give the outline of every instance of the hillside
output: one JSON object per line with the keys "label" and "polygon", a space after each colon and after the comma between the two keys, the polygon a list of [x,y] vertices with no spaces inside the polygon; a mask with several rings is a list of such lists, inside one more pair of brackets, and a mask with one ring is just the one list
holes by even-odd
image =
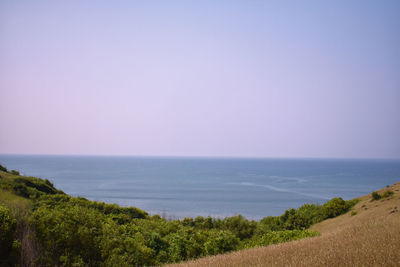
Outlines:
{"label": "hillside", "polygon": [[[21,176],[17,170],[8,171],[0,165],[0,266],[151,266],[182,262],[181,266],[202,264],[209,265],[268,265],[272,262],[282,266],[290,260],[297,265],[318,265],[330,263],[321,261],[325,258],[341,259],[334,254],[340,247],[350,256],[348,248],[358,251],[358,247],[362,247],[361,252],[371,255],[369,248],[393,251],[399,248],[396,240],[389,239],[399,234],[397,205],[399,196],[399,185],[384,190],[382,200],[370,201],[371,196],[365,196],[359,204],[357,200],[346,201],[340,198],[334,198],[321,205],[305,204],[297,209],[288,209],[280,216],[268,216],[259,221],[248,220],[240,215],[225,218],[199,217],[180,220],[167,220],[157,215],[149,216],[148,212],[132,207],[125,207],[70,196],[54,187],[50,180],[33,177]],[[190,262],[185,261],[229,252],[233,253]],[[390,263],[391,257],[386,255],[378,262]],[[377,240],[371,247],[365,245],[371,237]],[[301,239],[301,241],[279,245],[271,245]],[[265,248],[249,249],[269,245]],[[329,253],[321,258],[322,253]],[[335,243],[334,249],[329,247]],[[286,254],[292,257],[286,259]]]}
{"label": "hillside", "polygon": [[400,211],[400,182],[378,191],[382,196],[388,190],[393,191],[394,195],[378,200],[373,200],[371,194],[360,197],[360,202],[354,206],[350,212],[335,218],[326,220],[312,226],[311,229],[321,232],[320,236],[269,246],[239,251],[222,255],[205,258],[170,266],[299,266],[400,266]]}

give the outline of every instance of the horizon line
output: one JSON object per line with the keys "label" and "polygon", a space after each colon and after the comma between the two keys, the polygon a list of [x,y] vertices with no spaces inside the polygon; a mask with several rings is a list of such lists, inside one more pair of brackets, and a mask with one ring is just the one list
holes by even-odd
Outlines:
{"label": "horizon line", "polygon": [[205,159],[209,158],[218,159],[296,159],[313,160],[317,159],[324,160],[336,159],[357,160],[400,160],[400,158],[384,157],[331,157],[329,156],[317,157],[279,156],[235,156],[219,155],[215,156],[211,155],[152,155],[126,154],[67,154],[69,153],[63,154],[41,153],[4,153],[0,152],[0,155],[9,156],[55,156],[78,157],[126,157],[149,158],[203,158]]}

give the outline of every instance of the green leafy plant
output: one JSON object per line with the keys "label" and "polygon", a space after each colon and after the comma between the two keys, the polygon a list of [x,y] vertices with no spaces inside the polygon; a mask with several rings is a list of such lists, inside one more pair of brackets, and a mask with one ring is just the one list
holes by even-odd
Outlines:
{"label": "green leafy plant", "polygon": [[382,198],[382,196],[377,192],[375,191],[371,193],[371,196],[373,200],[378,200]]}
{"label": "green leafy plant", "polygon": [[0,264],[2,263],[5,265],[13,265],[16,260],[15,258],[20,246],[18,246],[19,242],[14,240],[14,236],[16,229],[17,223],[15,219],[11,217],[10,210],[0,204]]}
{"label": "green leafy plant", "polygon": [[7,168],[3,166],[0,164],[0,171],[7,172]]}
{"label": "green leafy plant", "polygon": [[15,170],[11,170],[11,172],[10,173],[14,175],[20,175],[19,171]]}
{"label": "green leafy plant", "polygon": [[387,192],[383,192],[385,193],[381,196],[384,198],[390,197],[395,193],[393,191],[389,190],[385,191]]}

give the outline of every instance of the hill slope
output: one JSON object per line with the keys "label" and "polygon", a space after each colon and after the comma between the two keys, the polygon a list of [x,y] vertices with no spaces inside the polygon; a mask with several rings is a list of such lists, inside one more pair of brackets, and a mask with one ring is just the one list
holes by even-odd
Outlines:
{"label": "hill slope", "polygon": [[311,227],[312,230],[320,231],[320,236],[266,247],[244,250],[222,255],[204,258],[171,266],[373,266],[400,266],[400,211],[400,182],[379,191],[380,195],[389,190],[395,193],[392,196],[373,201],[371,195],[360,197],[360,202],[352,208],[352,211],[338,217],[326,220]]}

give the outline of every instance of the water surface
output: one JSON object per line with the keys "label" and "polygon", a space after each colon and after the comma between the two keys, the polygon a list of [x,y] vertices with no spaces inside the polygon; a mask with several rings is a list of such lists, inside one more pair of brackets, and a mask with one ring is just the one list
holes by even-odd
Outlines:
{"label": "water surface", "polygon": [[177,218],[201,216],[213,216],[220,217],[241,214],[252,219],[258,219],[271,215],[280,215],[285,209],[299,206],[305,203],[322,203],[333,197],[340,197],[350,199],[400,181],[400,160],[316,159],[251,159],[229,158],[177,158],[135,157],[75,156],[44,156],[0,155],[0,163],[10,169],[16,169],[26,175],[46,178],[52,181],[56,187],[71,195],[85,197],[91,200],[96,200],[119,204],[123,206],[135,206],[145,210],[152,214],[159,214]]}

